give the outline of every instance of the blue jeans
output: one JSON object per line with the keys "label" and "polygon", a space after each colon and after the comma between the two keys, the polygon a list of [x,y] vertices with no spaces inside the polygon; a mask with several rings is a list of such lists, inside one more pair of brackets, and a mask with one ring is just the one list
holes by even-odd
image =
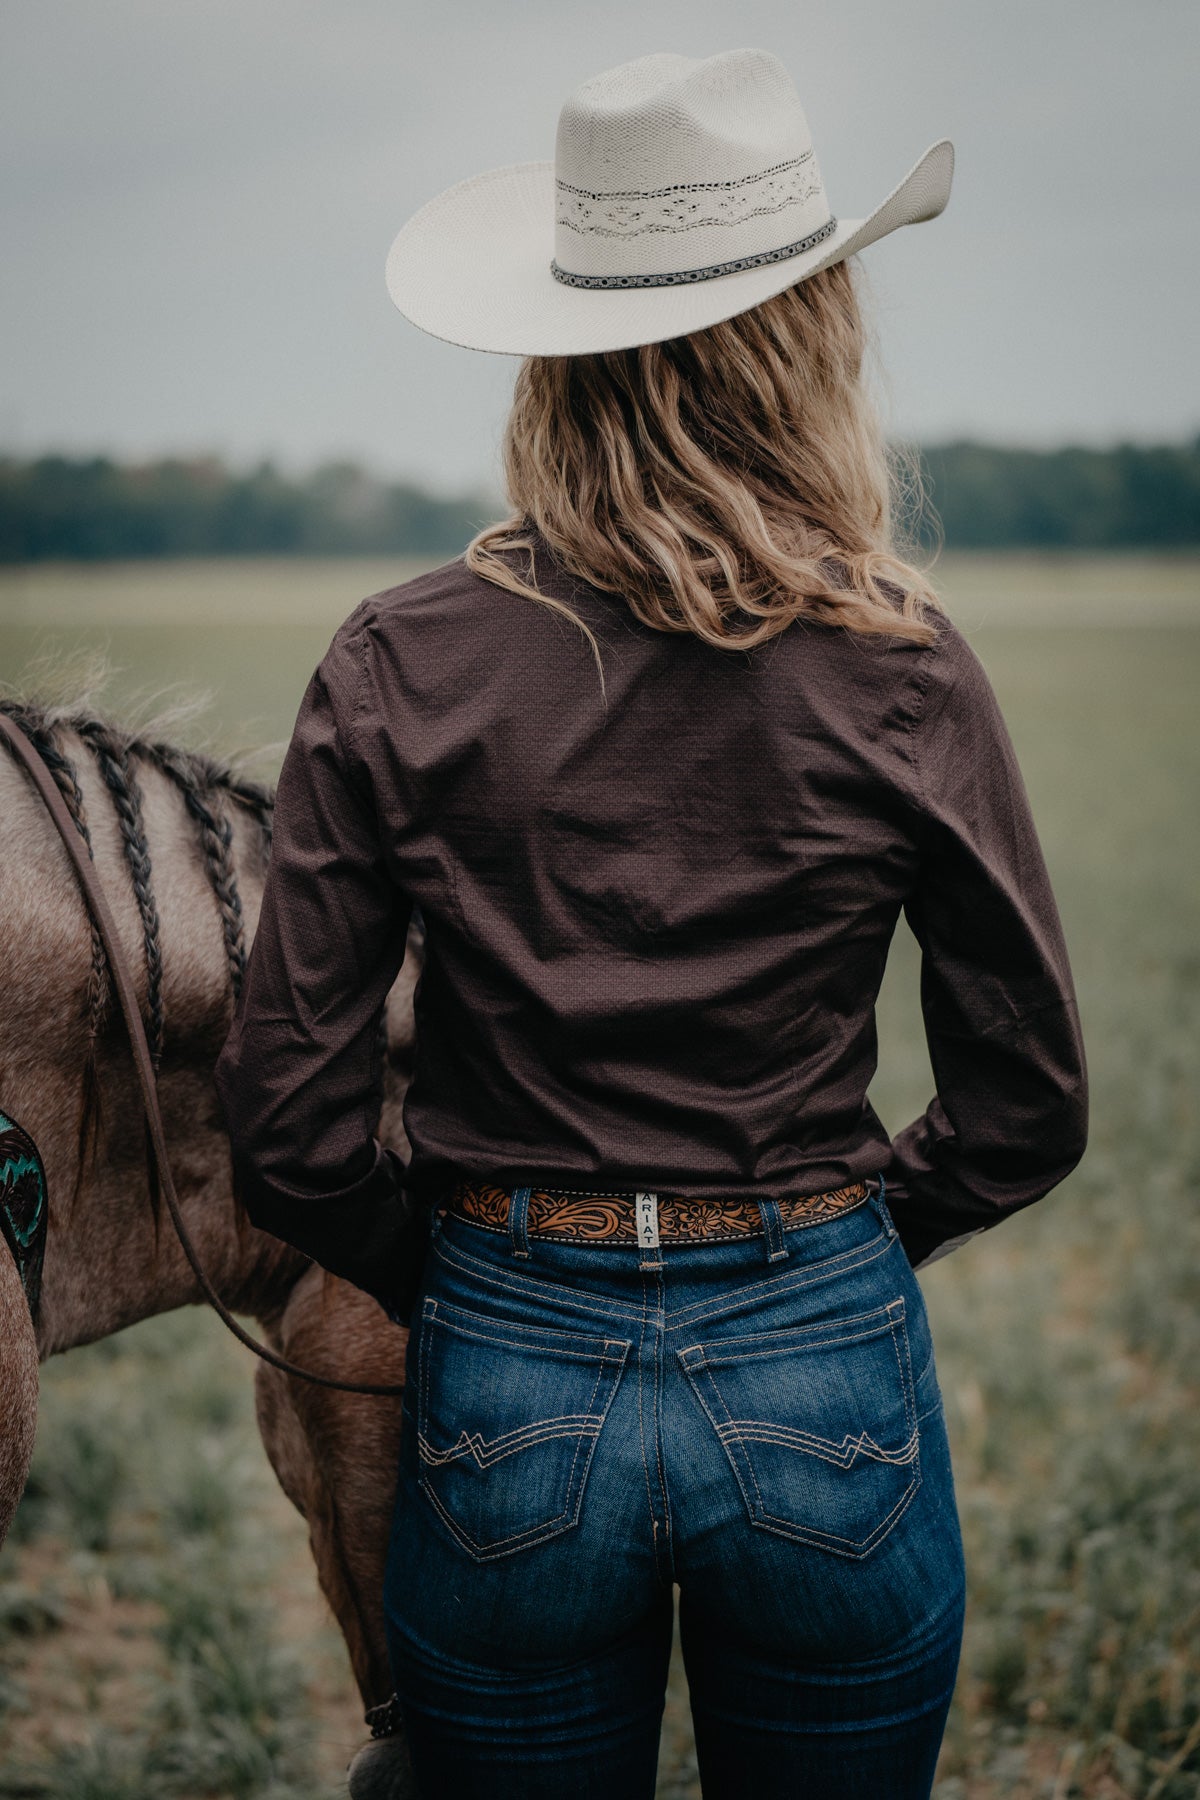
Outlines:
{"label": "blue jeans", "polygon": [[955,1490],[926,1306],[880,1191],[863,1203],[823,1222],[783,1231],[777,1210],[763,1203],[766,1234],[728,1242],[666,1242],[659,1248],[523,1236],[519,1214],[511,1237],[452,1214],[433,1220],[429,1258],[414,1312],[385,1600],[389,1653],[421,1796],[436,1800],[652,1800],[677,1586],[680,1633],[705,1800],[928,1800],[961,1652],[965,1581]]}

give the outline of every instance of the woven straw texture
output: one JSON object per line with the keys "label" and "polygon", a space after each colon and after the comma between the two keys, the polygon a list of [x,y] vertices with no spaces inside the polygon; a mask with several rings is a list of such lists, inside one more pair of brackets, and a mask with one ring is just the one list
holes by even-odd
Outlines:
{"label": "woven straw texture", "polygon": [[401,313],[425,331],[466,347],[520,355],[580,354],[661,341],[731,317],[906,224],[936,217],[947,204],[953,172],[953,145],[945,139],[933,143],[886,198],[866,217],[839,218],[831,207],[803,108],[784,64],[767,52],[747,50],[701,59],[659,54],[622,65],[580,85],[560,111],[554,160],[508,165],[463,181],[430,201],[405,225],[391,246],[386,271],[388,291]]}

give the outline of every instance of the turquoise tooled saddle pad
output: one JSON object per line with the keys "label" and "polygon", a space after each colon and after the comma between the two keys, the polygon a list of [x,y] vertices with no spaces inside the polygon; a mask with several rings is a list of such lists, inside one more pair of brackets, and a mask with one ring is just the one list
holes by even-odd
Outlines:
{"label": "turquoise tooled saddle pad", "polygon": [[0,1109],[0,1229],[15,1261],[32,1316],[36,1321],[40,1296],[48,1211],[48,1191],[43,1163],[33,1138],[17,1121]]}

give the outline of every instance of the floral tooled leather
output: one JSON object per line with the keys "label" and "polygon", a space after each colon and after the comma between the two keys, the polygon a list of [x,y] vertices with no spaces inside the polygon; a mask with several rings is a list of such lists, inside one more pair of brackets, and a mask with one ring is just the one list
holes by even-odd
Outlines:
{"label": "floral tooled leather", "polygon": [[[532,1189],[529,1200],[527,1227],[529,1234],[571,1240],[638,1242],[633,1194],[598,1194]],[[660,1239],[732,1240],[762,1232],[759,1206],[752,1200],[701,1199],[659,1194],[657,1200]],[[786,1197],[778,1202],[784,1229],[793,1229],[821,1222],[861,1205],[869,1196],[866,1182],[813,1195]],[[439,1212],[451,1211],[491,1230],[508,1230],[509,1192],[495,1185],[463,1182],[453,1188]]]}

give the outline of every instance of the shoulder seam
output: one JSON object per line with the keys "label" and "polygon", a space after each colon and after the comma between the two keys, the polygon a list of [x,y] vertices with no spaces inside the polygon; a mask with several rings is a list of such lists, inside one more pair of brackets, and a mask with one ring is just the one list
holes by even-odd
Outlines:
{"label": "shoulder seam", "polygon": [[341,747],[347,776],[355,791],[366,804],[373,805],[371,797],[362,790],[354,765],[359,752],[354,735],[364,702],[366,679],[368,610],[372,604],[373,596],[360,602],[343,624],[342,629],[348,632],[350,646],[355,653],[356,677],[351,714],[344,731],[335,711],[334,718],[335,728]]}
{"label": "shoulder seam", "polygon": [[920,754],[919,732],[924,720],[935,657],[942,646],[942,635],[940,630],[934,640],[926,646],[915,680],[917,691],[917,704],[908,722],[909,758],[916,776],[917,792],[923,818],[929,812],[929,797],[926,789],[923,764]]}

